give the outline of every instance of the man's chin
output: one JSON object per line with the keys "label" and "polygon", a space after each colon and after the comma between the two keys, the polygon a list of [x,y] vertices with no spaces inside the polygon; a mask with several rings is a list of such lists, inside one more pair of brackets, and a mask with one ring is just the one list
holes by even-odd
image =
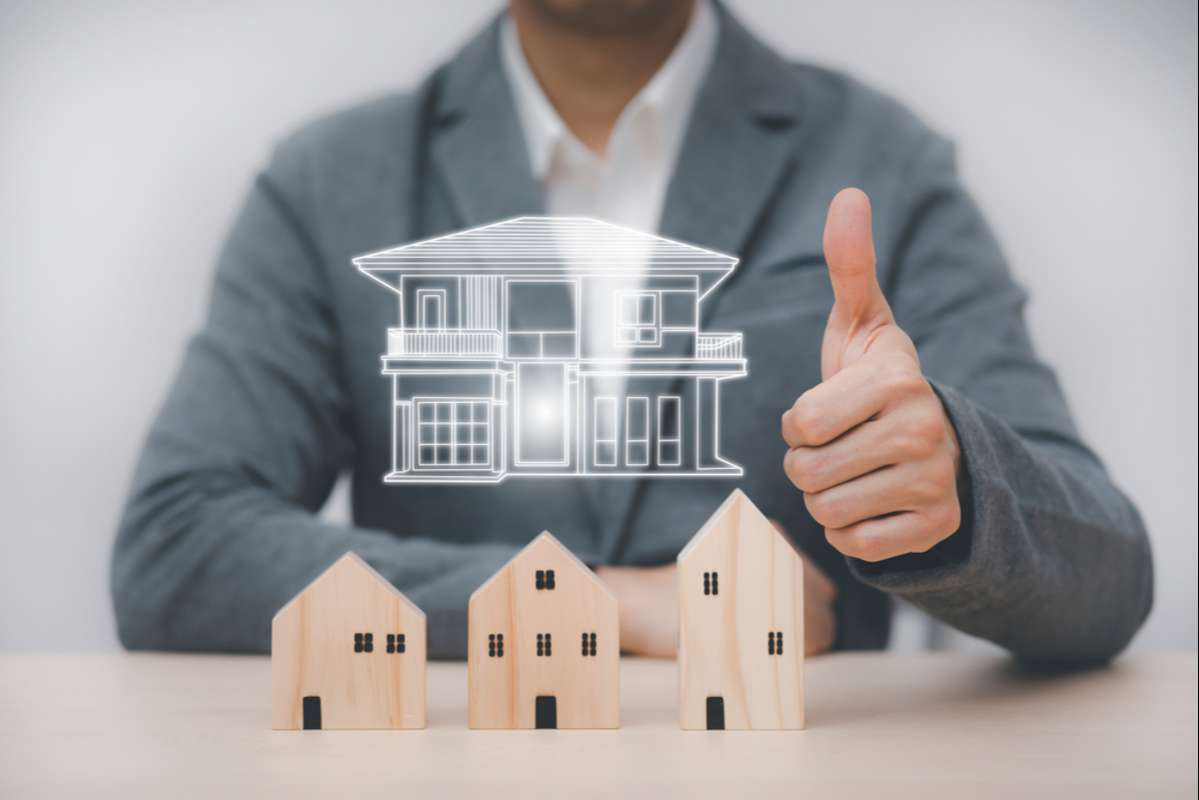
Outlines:
{"label": "man's chin", "polygon": [[688,12],[695,0],[513,0],[522,4],[546,22],[579,35],[626,37],[653,31],[678,15]]}

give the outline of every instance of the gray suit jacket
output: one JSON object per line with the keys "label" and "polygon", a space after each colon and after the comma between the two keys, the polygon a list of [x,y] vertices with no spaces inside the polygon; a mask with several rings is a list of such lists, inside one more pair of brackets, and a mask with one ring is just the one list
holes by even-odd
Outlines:
{"label": "gray suit jacket", "polygon": [[[840,585],[838,647],[883,647],[888,639],[890,594],[902,596],[963,631],[990,639],[1027,659],[1081,662],[1109,658],[1127,644],[1152,606],[1152,571],[1148,541],[1137,513],[1078,436],[1052,371],[1035,356],[1021,313],[1026,296],[1012,280],[996,242],[956,175],[952,147],[899,105],[839,74],[783,61],[723,11],[716,60],[697,101],[661,221],[661,234],[742,257],[738,270],[704,306],[703,329],[744,331],[750,377],[724,385],[724,454],[747,470],[741,480],[617,480],[601,494],[588,491],[583,480],[513,479],[497,486],[383,486],[390,462],[390,393],[379,367],[385,329],[396,323],[396,299],[352,268],[350,257],[448,231],[544,210],[498,58],[497,25],[491,25],[418,89],[321,119],[285,140],[259,175],[220,255],[207,322],[186,351],[178,377],[148,437],[115,544],[111,583],[121,641],[130,648],[266,651],[272,613],[343,552],[355,550],[428,612],[430,654],[460,657],[465,651],[465,611],[470,592],[543,528],[593,563],[648,565],[668,563],[731,489],[740,485]],[[834,192],[850,184],[872,196],[880,281],[958,430],[966,472],[963,529],[930,552],[871,565],[846,559],[830,548],[782,470],[781,412],[819,379],[819,347],[832,296],[820,245],[826,207]],[[345,469],[353,474],[353,527],[332,526],[314,516]]]}

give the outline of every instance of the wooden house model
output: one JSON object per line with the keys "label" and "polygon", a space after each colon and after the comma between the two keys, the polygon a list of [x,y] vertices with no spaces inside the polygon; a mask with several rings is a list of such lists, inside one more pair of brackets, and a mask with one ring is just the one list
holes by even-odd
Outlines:
{"label": "wooden house model", "polygon": [[619,634],[617,601],[601,580],[551,534],[544,531],[472,594],[469,604],[469,726],[476,729],[589,728],[619,728]]}
{"label": "wooden house model", "polygon": [[677,560],[680,621],[678,657],[681,728],[689,730],[736,729],[741,730],[802,729],[804,725],[803,671],[804,645],[803,563],[793,546],[739,489],[730,495],[680,553]]}
{"label": "wooden house model", "polygon": [[272,625],[272,728],[277,729],[398,729],[426,727],[426,621],[424,613],[356,554],[348,552],[305,588],[275,615]]}

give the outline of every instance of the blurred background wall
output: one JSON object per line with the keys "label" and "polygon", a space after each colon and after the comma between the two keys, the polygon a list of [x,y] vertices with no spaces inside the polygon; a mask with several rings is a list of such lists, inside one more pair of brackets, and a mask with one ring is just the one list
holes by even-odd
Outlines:
{"label": "blurred background wall", "polygon": [[[413,2],[238,0],[200,3],[111,0],[101,3],[0,0],[0,649],[88,649],[117,647],[107,591],[108,553],[119,509],[142,437],[205,305],[214,256],[241,196],[274,140],[313,116],[374,95],[408,87],[496,11],[499,0]],[[917,0],[891,4],[862,0],[747,0],[730,4],[750,27],[789,56],[838,66],[898,96],[959,143],[962,170],[1004,243],[1017,277],[1032,290],[1031,325],[1042,352],[1056,365],[1081,426],[1122,487],[1138,502],[1153,536],[1158,580],[1156,607],[1135,649],[1196,648],[1196,363],[1196,3],[1180,2]],[[345,516],[345,498],[335,498],[329,514]]]}

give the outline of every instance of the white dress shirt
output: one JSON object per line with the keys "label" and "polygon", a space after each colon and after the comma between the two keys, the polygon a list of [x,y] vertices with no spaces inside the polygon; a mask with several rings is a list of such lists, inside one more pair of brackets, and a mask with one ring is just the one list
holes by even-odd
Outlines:
{"label": "white dress shirt", "polygon": [[[549,215],[590,217],[650,233],[657,233],[667,189],[680,151],[694,101],[715,54],[719,22],[707,0],[699,0],[681,40],[657,72],[622,111],[611,134],[604,158],[593,152],[570,131],[543,92],[525,58],[513,22],[505,19],[501,33],[502,64],[514,96],[534,176],[542,185]],[[603,330],[589,331],[591,342],[611,335],[612,311],[609,298],[597,292],[584,301],[591,305],[581,317]],[[604,390],[619,396],[623,391],[623,379],[614,379]]]}

